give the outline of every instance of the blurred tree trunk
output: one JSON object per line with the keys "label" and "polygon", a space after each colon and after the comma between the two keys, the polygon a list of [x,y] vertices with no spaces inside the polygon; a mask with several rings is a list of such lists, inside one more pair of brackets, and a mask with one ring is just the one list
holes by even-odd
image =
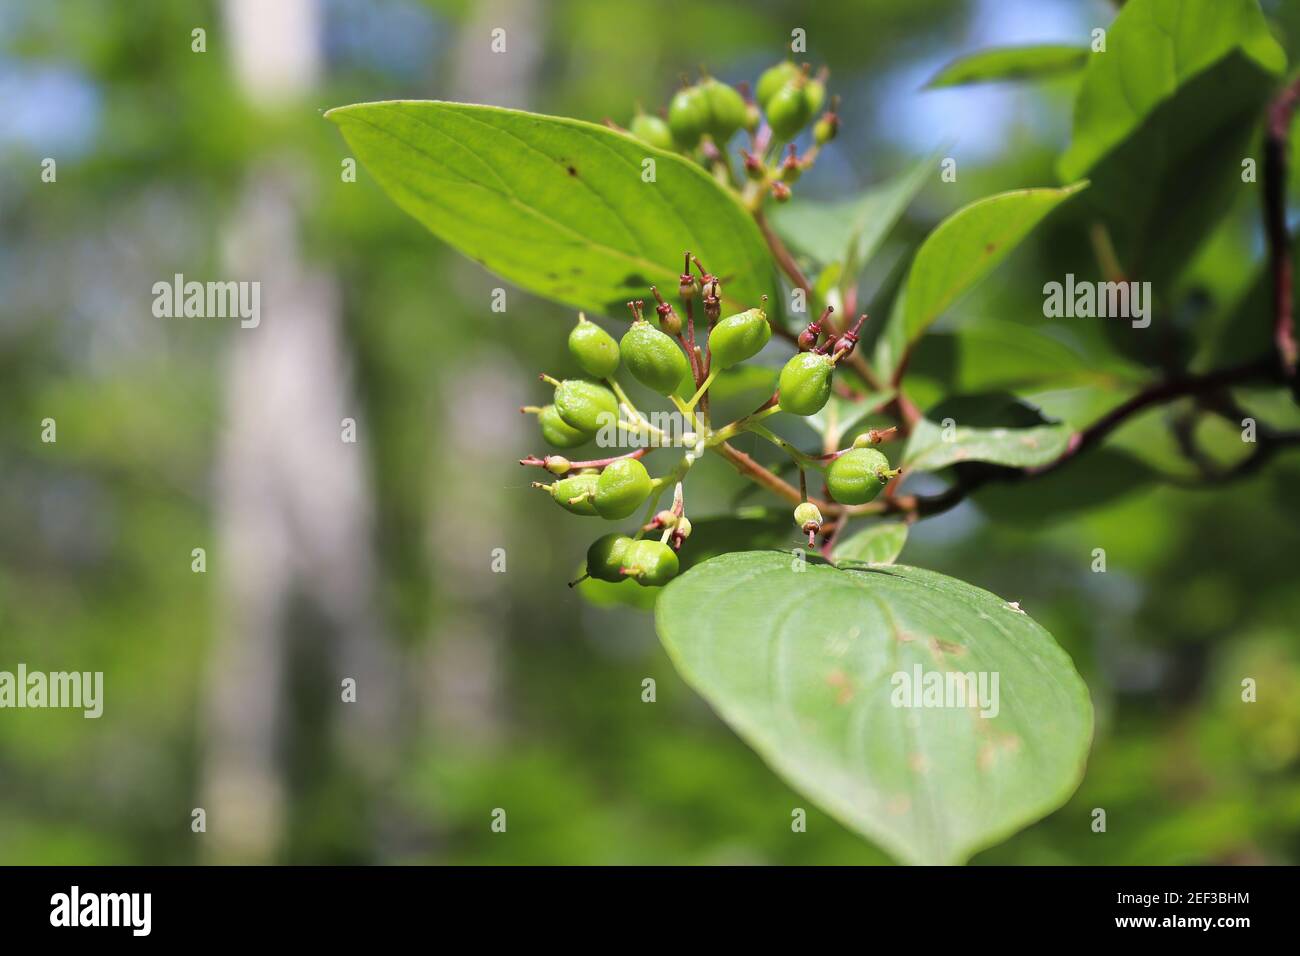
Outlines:
{"label": "blurred tree trunk", "polygon": [[[325,724],[307,731],[317,737],[339,727],[340,755],[360,794],[373,794],[392,772],[399,672],[376,609],[372,495],[367,474],[366,427],[351,381],[337,288],[331,277],[305,268],[298,251],[300,209],[311,193],[301,178],[307,162],[290,155],[251,169],[242,203],[225,233],[224,278],[260,281],[262,319],[258,328],[235,328],[226,381],[225,426],[219,454],[216,546],[208,557],[218,576],[221,613],[206,675],[201,805],[207,810],[206,858],[211,861],[270,862],[284,851],[288,812],[295,803],[286,767],[309,778],[326,776],[319,767],[299,764],[322,759],[316,740],[294,734],[295,723],[313,723],[302,715],[320,715]],[[268,109],[299,102],[319,79],[319,27],[316,0],[225,0],[225,14],[233,66],[245,96]],[[356,703],[343,703],[340,685],[346,677],[356,680]],[[342,421],[356,419],[357,443],[343,442]],[[359,807],[350,817],[364,827],[367,807]]]}

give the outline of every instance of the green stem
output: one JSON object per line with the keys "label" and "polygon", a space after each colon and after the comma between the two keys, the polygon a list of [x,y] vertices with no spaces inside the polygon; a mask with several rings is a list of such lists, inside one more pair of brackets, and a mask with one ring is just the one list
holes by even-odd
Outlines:
{"label": "green stem", "polygon": [[720,368],[713,368],[708,374],[704,381],[692,397],[686,404],[687,408],[693,410],[700,400],[705,394],[721,370]]}
{"label": "green stem", "polygon": [[735,421],[713,433],[709,438],[707,443],[710,448],[722,444],[741,432],[748,430],[751,425],[781,411],[779,405],[773,405],[758,412],[753,413]]}
{"label": "green stem", "polygon": [[756,424],[750,424],[746,430],[758,435],[786,451],[801,467],[807,465],[815,467],[824,467],[825,463],[817,457],[805,454],[792,444],[769,430],[764,426]]}

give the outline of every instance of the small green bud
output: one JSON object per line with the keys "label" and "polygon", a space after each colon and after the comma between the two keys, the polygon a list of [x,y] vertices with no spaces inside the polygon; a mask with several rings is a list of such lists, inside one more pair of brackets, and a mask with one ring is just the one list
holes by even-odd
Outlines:
{"label": "small green bud", "polygon": [[736,131],[746,124],[747,108],[743,97],[732,87],[715,79],[709,78],[701,84],[709,107],[710,115],[707,130],[717,145],[724,146]]}
{"label": "small green bud", "polygon": [[772,331],[765,312],[757,307],[721,320],[710,333],[708,342],[712,365],[725,370],[758,354],[771,338]]}
{"label": "small green bud", "polygon": [[576,447],[589,441],[593,434],[571,426],[561,418],[554,404],[549,404],[541,408],[538,418],[543,439],[553,447],[564,448]]}
{"label": "small green bud", "polygon": [[661,149],[670,150],[674,149],[674,139],[668,124],[661,117],[641,112],[637,114],[630,123],[629,130],[636,138],[647,144]]}
{"label": "small green bud", "polygon": [[680,147],[686,149],[694,148],[709,125],[711,116],[707,95],[699,86],[691,86],[678,91],[670,102],[668,117],[668,124],[675,143]]}
{"label": "small green bud", "polygon": [[892,475],[887,457],[875,448],[855,448],[835,458],[827,470],[826,484],[831,497],[842,504],[855,505],[870,502],[876,497]]}
{"label": "small green bud", "polygon": [[678,518],[675,530],[676,537],[680,540],[684,540],[689,537],[692,531],[692,525],[689,519],[684,515]]}
{"label": "small green bud", "polygon": [[632,514],[649,496],[652,490],[652,482],[645,467],[639,460],[624,458],[615,461],[606,466],[600,474],[596,486],[594,504],[596,511],[603,517],[610,520],[619,520]]}
{"label": "small green bud", "polygon": [[574,359],[587,374],[599,379],[607,379],[616,372],[620,360],[618,343],[611,335],[598,325],[586,319],[585,315],[580,314],[577,323],[571,331],[568,338],[568,348]]}
{"label": "small green bud", "polygon": [[661,510],[656,515],[654,519],[654,524],[660,528],[671,528],[676,526],[678,522],[678,516],[670,510]]}
{"label": "small green bud", "polygon": [[559,416],[567,425],[593,435],[604,427],[614,425],[618,419],[618,402],[613,392],[599,383],[581,379],[568,379],[559,383],[555,390],[555,408]]}
{"label": "small green bud", "polygon": [[820,146],[827,144],[835,138],[838,132],[839,124],[838,117],[833,113],[826,113],[814,124],[813,133],[815,143]]}
{"label": "small green bud", "polygon": [[772,97],[768,103],[766,109],[769,124],[777,140],[792,140],[806,124],[813,115],[800,77],[784,85]]}
{"label": "small green bud", "polygon": [[549,485],[537,483],[533,486],[545,489],[559,505],[572,513],[584,516],[594,516],[598,514],[593,502],[599,476],[592,474],[579,474],[561,479]]}
{"label": "small green bud", "polygon": [[677,556],[669,546],[653,539],[633,540],[623,553],[623,569],[627,577],[631,577],[643,586],[659,586],[667,583],[678,573],[679,563]]}
{"label": "small green bud", "polygon": [[647,387],[662,395],[672,394],[690,371],[688,360],[676,342],[669,336],[643,320],[636,320],[624,335],[620,344],[622,362],[636,379]]}
{"label": "small green bud", "polygon": [[753,103],[746,103],[746,107],[744,127],[748,132],[752,133],[756,131],[761,121],[762,115],[758,106]]}
{"label": "small green bud", "polygon": [[592,578],[617,584],[625,579],[622,573],[623,558],[627,548],[632,542],[631,538],[620,533],[614,532],[602,536],[592,543],[587,552],[586,561],[587,572]]}
{"label": "small green bud", "polygon": [[820,528],[823,522],[822,516],[817,506],[807,500],[795,507],[793,516],[796,525],[803,531],[815,531]]}
{"label": "small green bud", "polygon": [[793,356],[782,369],[778,383],[780,408],[784,411],[803,416],[809,416],[821,410],[829,400],[834,364],[829,356],[812,352],[802,352]]}
{"label": "small green bud", "polygon": [[766,109],[768,102],[779,90],[798,76],[800,72],[799,68],[788,59],[769,68],[760,76],[755,89],[755,97],[759,105]]}
{"label": "small green bud", "polygon": [[545,468],[552,473],[558,476],[567,473],[571,468],[571,462],[566,458],[562,456],[548,456],[545,460]]}

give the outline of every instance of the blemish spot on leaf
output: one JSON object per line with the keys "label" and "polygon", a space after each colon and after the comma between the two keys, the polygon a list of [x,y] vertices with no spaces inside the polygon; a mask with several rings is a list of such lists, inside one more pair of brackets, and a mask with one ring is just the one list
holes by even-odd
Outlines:
{"label": "blemish spot on leaf", "polygon": [[573,177],[577,177],[578,172],[575,166],[569,165],[567,168],[567,172],[569,176]]}
{"label": "blemish spot on leaf", "polygon": [[1018,602],[1009,602],[1005,605],[1008,609],[1020,614],[1027,614],[1020,606]]}
{"label": "blemish spot on leaf", "polygon": [[837,669],[830,672],[826,678],[826,683],[836,692],[835,699],[837,704],[842,706],[853,700],[854,692],[852,681],[843,671]]}
{"label": "blemish spot on leaf", "polygon": [[935,637],[930,637],[930,648],[936,652],[936,657],[939,653],[954,656],[963,656],[967,653],[966,648],[962,645],[940,639]]}

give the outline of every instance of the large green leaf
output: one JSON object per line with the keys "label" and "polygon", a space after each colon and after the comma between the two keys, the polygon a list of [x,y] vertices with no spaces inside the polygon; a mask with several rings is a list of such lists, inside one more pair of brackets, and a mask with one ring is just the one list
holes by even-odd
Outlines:
{"label": "large green leaf", "polygon": [[[778,302],[773,263],[758,228],[734,197],[695,164],[610,129],[585,122],[493,107],[430,101],[394,101],[352,105],[327,111],[365,166],[398,205],[447,242],[496,273],[536,293],[579,308],[621,315],[628,299],[647,297],[650,284],[675,291],[684,251],[690,250],[721,277],[728,309],[754,306],[765,293],[773,305]],[[642,181],[643,160],[655,161],[655,182]]]}
{"label": "large green leaf", "polygon": [[[1061,805],[1081,779],[1092,731],[1092,712],[1087,690],[1070,661],[1048,633],[1017,606],[956,579],[912,567],[834,567],[811,559],[804,565],[782,552],[747,552],[720,556],[697,567],[667,586],[656,607],[659,636],[682,675],[775,770],[825,810],[906,863],[959,863]],[[918,668],[925,674],[984,675],[989,701],[996,673],[999,709],[963,706],[931,707],[898,706],[903,676],[912,677]]]}
{"label": "large green leaf", "polygon": [[1058,44],[1041,44],[986,49],[960,58],[945,66],[926,86],[931,89],[980,83],[1027,79],[1038,79],[1077,71],[1086,64],[1090,51],[1086,47]]}
{"label": "large green leaf", "polygon": [[1072,143],[1059,162],[1062,178],[1070,181],[1086,174],[1104,155],[1134,132],[1160,103],[1170,98],[1180,86],[1235,50],[1275,77],[1285,71],[1286,55],[1270,32],[1256,0],[1129,0],[1106,33],[1107,52],[1090,57],[1077,98]]}
{"label": "large green leaf", "polygon": [[912,264],[908,278],[877,347],[876,362],[879,371],[893,371],[907,350],[941,314],[992,270],[1056,207],[1086,186],[1084,182],[1065,187],[1017,190],[983,198],[961,209],[938,225],[921,245]]}

